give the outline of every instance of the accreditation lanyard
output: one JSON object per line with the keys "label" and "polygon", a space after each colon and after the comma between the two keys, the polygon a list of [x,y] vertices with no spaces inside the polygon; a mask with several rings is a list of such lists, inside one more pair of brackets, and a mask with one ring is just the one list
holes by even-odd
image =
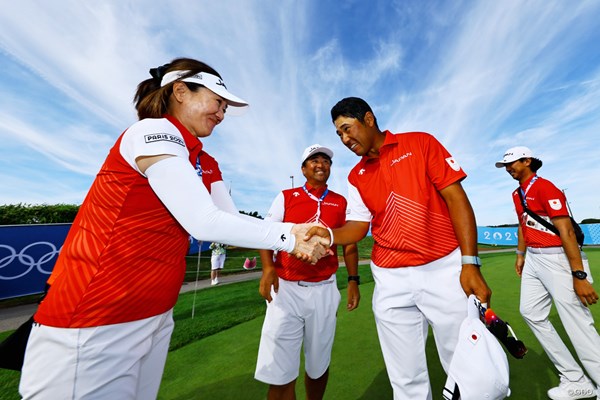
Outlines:
{"label": "accreditation lanyard", "polygon": [[196,160],[196,164],[195,169],[197,174],[201,179],[202,177],[202,170],[200,162],[200,155],[199,153]]}
{"label": "accreditation lanyard", "polygon": [[317,207],[316,222],[319,222],[320,218],[321,211],[320,207],[323,200],[325,198],[329,191],[327,188],[322,194],[319,199],[308,191],[305,184],[302,188],[303,188],[304,192],[313,200],[317,202]]}
{"label": "accreditation lanyard", "polygon": [[520,190],[522,195],[523,201],[526,207],[528,207],[527,204],[526,199],[526,195],[536,180],[537,180],[538,176],[536,174],[531,180],[525,190],[523,190],[521,186],[519,186],[519,190]]}

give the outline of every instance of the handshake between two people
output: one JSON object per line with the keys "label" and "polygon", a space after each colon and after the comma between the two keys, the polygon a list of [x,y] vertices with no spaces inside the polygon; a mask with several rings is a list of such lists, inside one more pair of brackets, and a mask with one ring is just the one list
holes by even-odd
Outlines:
{"label": "handshake between two people", "polygon": [[322,225],[314,223],[307,223],[303,224],[295,224],[290,232],[295,236],[295,245],[291,254],[297,258],[305,262],[308,262],[314,265],[324,256],[333,254],[333,252],[330,248],[332,244],[329,230]]}

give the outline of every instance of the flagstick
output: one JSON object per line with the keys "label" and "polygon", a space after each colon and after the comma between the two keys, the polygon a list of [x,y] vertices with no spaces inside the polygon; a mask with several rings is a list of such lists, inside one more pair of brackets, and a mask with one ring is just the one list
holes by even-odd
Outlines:
{"label": "flagstick", "polygon": [[198,285],[201,255],[202,243],[202,241],[198,241],[198,252],[196,278],[195,283],[193,300],[192,311],[192,319],[194,318],[195,312],[195,306],[197,289]]}

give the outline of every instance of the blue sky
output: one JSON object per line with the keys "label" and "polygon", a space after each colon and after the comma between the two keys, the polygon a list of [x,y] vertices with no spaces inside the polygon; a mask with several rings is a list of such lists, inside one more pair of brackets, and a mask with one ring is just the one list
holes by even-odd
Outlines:
{"label": "blue sky", "polygon": [[516,222],[510,195],[517,183],[494,164],[509,146],[528,145],[545,163],[539,174],[565,190],[576,220],[600,216],[600,1],[505,0],[501,1],[351,0],[241,0],[201,1],[105,0],[56,0],[45,2],[22,0],[3,7],[0,16],[0,204],[81,203],[107,153],[120,133],[136,120],[132,99],[138,83],[149,77],[148,69],[183,55],[207,61],[221,73],[232,92],[249,101],[252,107],[242,116],[229,116],[205,141],[206,150],[217,158],[238,208],[265,214],[278,190],[302,183],[299,158],[304,148],[316,142],[331,147],[335,153],[330,188],[345,195],[347,172],[359,159],[339,142],[329,116],[330,109],[341,97],[359,96],[371,103],[381,127],[395,132],[426,131],[439,138],[470,176],[463,182],[481,226]]}

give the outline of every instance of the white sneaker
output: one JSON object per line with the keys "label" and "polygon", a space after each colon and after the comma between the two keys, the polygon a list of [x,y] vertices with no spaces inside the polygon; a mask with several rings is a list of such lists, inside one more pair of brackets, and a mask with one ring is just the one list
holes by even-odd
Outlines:
{"label": "white sneaker", "polygon": [[219,283],[218,278],[214,278],[216,279],[211,280],[211,286],[217,285]]}
{"label": "white sneaker", "polygon": [[547,391],[547,394],[550,399],[555,400],[568,400],[585,399],[593,397],[596,394],[594,385],[590,382],[588,378],[584,376],[579,382],[571,382],[565,376],[560,376],[560,385]]}

